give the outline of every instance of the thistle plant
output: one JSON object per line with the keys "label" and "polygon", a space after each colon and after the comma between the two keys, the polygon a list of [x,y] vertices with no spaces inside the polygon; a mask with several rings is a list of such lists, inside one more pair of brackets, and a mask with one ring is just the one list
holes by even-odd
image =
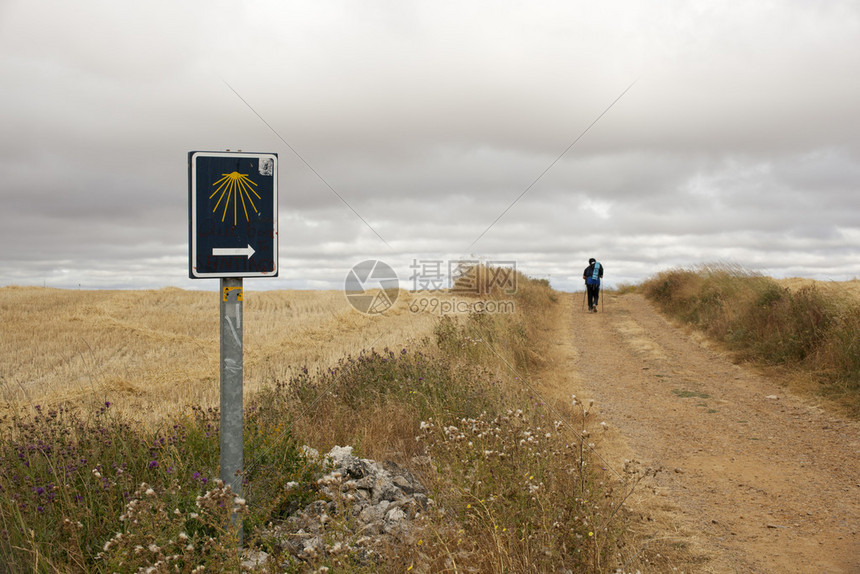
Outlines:
{"label": "thistle plant", "polygon": [[561,420],[542,421],[540,415],[519,409],[510,409],[493,417],[484,412],[477,417],[448,421],[429,419],[422,423],[418,438],[435,464],[432,480],[436,487],[435,496],[459,526],[456,537],[449,533],[446,546],[455,549],[462,560],[488,571],[547,571],[564,566],[578,572],[589,568],[596,562],[598,549],[593,543],[595,525],[605,508],[596,476],[584,462],[588,456],[570,434],[566,424]]}
{"label": "thistle plant", "polygon": [[[213,563],[206,548],[230,546],[229,535],[217,513],[233,510],[218,480],[218,410],[196,408],[150,431],[114,415],[112,403],[105,401],[95,412],[39,406],[5,417],[5,432],[0,439],[0,560],[8,572],[57,571],[111,571],[105,564],[139,564],[144,570],[177,554],[189,565],[189,552],[204,564]],[[269,482],[297,478],[305,463],[288,428],[272,433],[273,418],[267,418],[261,408],[249,408],[246,425],[246,452],[255,465],[246,475],[248,496],[256,511],[242,513],[250,533],[269,516],[274,498]],[[179,551],[179,536],[183,531],[195,549]],[[133,552],[137,546],[146,549],[154,543],[160,551]],[[215,499],[219,509],[205,506]],[[194,537],[205,536],[204,544]]]}
{"label": "thistle plant", "polygon": [[197,497],[192,506],[181,492],[181,486],[175,481],[167,491],[158,492],[145,482],[140,484],[120,517],[122,529],[109,539],[95,558],[95,565],[105,571],[193,573],[207,571],[237,571],[240,565],[238,547],[237,528],[231,525],[231,514],[241,516],[247,512],[245,500],[234,496],[229,487],[216,478],[212,483],[212,488]]}

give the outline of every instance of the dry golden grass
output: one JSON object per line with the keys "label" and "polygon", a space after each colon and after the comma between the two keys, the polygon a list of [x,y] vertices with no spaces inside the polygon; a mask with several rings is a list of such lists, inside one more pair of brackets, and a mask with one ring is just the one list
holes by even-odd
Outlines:
{"label": "dry golden grass", "polygon": [[818,395],[832,402],[832,407],[853,417],[860,414],[860,346],[856,335],[860,325],[860,281],[836,282],[797,278],[779,280],[756,274],[735,266],[705,265],[695,269],[680,269],[664,271],[642,284],[643,293],[669,315],[695,326],[736,353],[738,357],[780,372],[779,379],[792,381],[788,384],[793,390]]}
{"label": "dry golden grass", "polygon": [[[219,300],[216,292],[187,291],[174,288],[142,291],[81,291],[26,287],[0,288],[0,406],[69,403],[89,404],[109,400],[119,409],[139,420],[156,422],[186,405],[218,406],[219,398]],[[436,318],[429,313],[409,313],[410,293],[402,292],[394,308],[381,315],[366,316],[352,309],[342,292],[281,291],[255,292],[246,288],[244,300],[244,386],[246,397],[266,383],[285,378],[300,367],[323,368],[363,349],[400,345],[430,334]]]}
{"label": "dry golden grass", "polygon": [[848,281],[822,281],[806,278],[788,278],[776,280],[779,284],[794,291],[798,290],[804,287],[814,287],[823,291],[828,294],[847,297],[860,301],[860,280],[856,279]]}

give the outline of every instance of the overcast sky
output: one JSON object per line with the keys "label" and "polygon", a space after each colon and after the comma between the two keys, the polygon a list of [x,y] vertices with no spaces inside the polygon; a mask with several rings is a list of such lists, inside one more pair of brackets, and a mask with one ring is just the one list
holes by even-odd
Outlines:
{"label": "overcast sky", "polygon": [[217,279],[188,280],[188,224],[187,153],[192,150],[241,150],[279,153],[280,277],[246,280],[249,289],[340,288],[351,265],[372,257],[388,262],[409,287],[410,263],[469,258],[516,262],[517,268],[565,290],[580,288],[582,271],[591,255],[604,262],[608,284],[639,281],[663,269],[721,261],[775,276],[804,276],[842,280],[860,276],[860,4],[856,0],[817,2],[576,1],[234,1],[0,0],[0,284],[95,288],[217,288]]}

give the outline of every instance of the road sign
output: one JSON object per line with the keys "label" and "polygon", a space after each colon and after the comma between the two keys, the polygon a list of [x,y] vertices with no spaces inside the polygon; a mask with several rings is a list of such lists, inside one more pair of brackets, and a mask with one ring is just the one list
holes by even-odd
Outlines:
{"label": "road sign", "polygon": [[273,277],[278,275],[277,170],[277,153],[199,152],[189,152],[189,274],[190,278]]}

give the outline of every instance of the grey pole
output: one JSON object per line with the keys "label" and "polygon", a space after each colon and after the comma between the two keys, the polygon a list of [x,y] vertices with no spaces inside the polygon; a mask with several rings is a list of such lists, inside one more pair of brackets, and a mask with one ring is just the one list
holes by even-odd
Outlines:
{"label": "grey pole", "polygon": [[[242,477],[240,472],[243,466],[243,290],[241,278],[220,278],[220,470],[220,479],[231,488],[236,497],[242,497]],[[231,525],[237,526],[238,516],[231,514]],[[240,523],[238,534],[241,545],[242,533]]]}

